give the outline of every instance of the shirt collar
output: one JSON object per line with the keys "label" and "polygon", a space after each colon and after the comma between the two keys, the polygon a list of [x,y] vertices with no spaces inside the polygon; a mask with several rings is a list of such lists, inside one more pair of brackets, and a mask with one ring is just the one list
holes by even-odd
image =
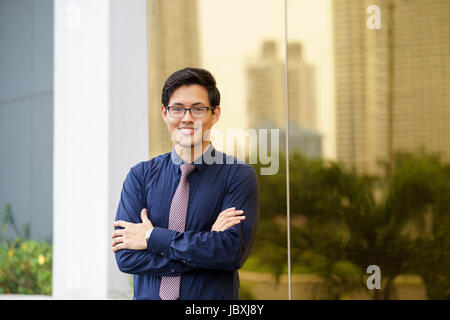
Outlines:
{"label": "shirt collar", "polygon": [[[208,163],[202,158],[206,154],[210,154],[213,158],[215,155],[215,149],[211,142],[208,147],[203,154],[196,159],[193,163],[198,171],[201,172],[208,166]],[[171,158],[174,169],[176,173],[177,173],[181,172],[179,168],[181,164],[185,163],[183,159],[179,156],[175,150],[174,146],[171,153]]]}

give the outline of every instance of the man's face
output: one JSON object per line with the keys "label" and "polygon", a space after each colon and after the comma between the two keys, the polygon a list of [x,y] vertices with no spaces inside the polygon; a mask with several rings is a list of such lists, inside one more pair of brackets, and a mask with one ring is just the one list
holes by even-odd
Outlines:
{"label": "man's face", "polygon": [[[214,114],[211,109],[207,111],[204,117],[200,118],[193,118],[190,112],[187,109],[182,117],[177,118],[170,115],[167,109],[161,106],[162,117],[167,124],[169,132],[174,143],[186,148],[191,148],[195,145],[201,144],[204,141],[209,141],[209,134],[205,135],[219,119],[220,115],[220,107],[216,106]],[[203,86],[196,84],[186,86],[184,85],[177,88],[171,95],[168,106],[174,106],[183,108],[204,107],[209,107],[210,103],[207,90]]]}

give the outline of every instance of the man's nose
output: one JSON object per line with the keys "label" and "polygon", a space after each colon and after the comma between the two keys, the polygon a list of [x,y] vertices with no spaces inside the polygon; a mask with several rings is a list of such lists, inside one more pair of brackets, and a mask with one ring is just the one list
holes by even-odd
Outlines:
{"label": "man's nose", "polygon": [[182,118],[182,121],[185,122],[192,122],[194,120],[190,112],[191,111],[187,109],[184,114]]}

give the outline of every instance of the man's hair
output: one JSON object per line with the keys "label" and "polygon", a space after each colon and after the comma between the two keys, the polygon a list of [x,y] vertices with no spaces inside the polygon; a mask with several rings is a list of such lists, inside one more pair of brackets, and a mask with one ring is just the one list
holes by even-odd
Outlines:
{"label": "man's hair", "polygon": [[188,86],[193,84],[197,84],[203,86],[207,90],[210,103],[212,108],[220,105],[220,93],[216,85],[216,81],[212,74],[208,71],[204,69],[198,68],[184,68],[186,69],[179,70],[170,75],[166,81],[163,88],[162,93],[162,103],[165,107],[168,105],[170,98],[174,91],[179,87],[184,85]]}

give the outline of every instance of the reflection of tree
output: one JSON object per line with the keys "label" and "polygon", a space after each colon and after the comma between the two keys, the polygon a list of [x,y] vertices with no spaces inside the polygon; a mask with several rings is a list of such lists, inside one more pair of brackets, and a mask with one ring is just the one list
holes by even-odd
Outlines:
{"label": "reflection of tree", "polygon": [[[323,280],[314,293],[316,297],[337,299],[357,290],[373,293],[373,299],[389,299],[397,297],[392,281],[400,274],[421,274],[429,298],[449,298],[450,282],[450,237],[447,232],[450,228],[450,166],[441,164],[438,158],[423,154],[399,154],[395,156],[395,169],[390,179],[358,175],[353,172],[345,172],[340,165],[319,160],[308,160],[297,152],[290,157],[292,230],[291,239],[293,266],[305,266]],[[286,228],[280,222],[286,210],[285,168],[280,167],[280,173],[272,176],[260,176],[261,208],[261,221],[253,253],[262,265],[269,267],[278,279],[286,266]],[[366,267],[375,264],[381,268],[382,289],[369,291],[366,286]],[[286,162],[280,159],[281,166]]]}

